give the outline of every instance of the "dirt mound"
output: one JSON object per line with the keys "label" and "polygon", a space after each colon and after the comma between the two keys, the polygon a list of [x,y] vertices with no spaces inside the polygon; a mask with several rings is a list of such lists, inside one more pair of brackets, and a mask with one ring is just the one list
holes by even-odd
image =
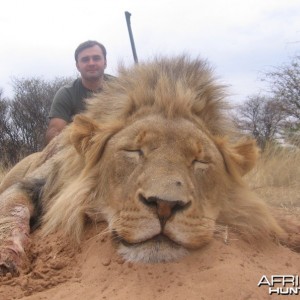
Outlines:
{"label": "dirt mound", "polygon": [[262,275],[289,274],[300,274],[300,263],[299,254],[281,246],[268,245],[261,247],[250,245],[230,233],[226,241],[219,237],[210,244],[178,262],[153,265],[126,263],[116,253],[109,237],[101,233],[104,226],[99,226],[98,228],[92,227],[88,229],[85,240],[80,248],[76,248],[66,241],[61,239],[59,235],[53,235],[42,239],[38,230],[34,234],[28,262],[19,278],[6,277],[1,279],[0,286],[0,299],[73,299],[167,299],[268,299],[268,286],[257,287]]}

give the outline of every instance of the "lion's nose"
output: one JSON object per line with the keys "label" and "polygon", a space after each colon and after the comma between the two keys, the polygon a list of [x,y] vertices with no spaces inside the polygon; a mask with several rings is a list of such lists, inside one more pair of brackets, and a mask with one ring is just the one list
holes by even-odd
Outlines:
{"label": "lion's nose", "polygon": [[164,226],[167,220],[173,215],[179,211],[186,209],[190,204],[190,202],[187,203],[183,201],[179,200],[164,200],[157,197],[149,197],[147,198],[141,195],[140,196],[140,201],[145,205],[153,209],[157,214],[162,226]]}

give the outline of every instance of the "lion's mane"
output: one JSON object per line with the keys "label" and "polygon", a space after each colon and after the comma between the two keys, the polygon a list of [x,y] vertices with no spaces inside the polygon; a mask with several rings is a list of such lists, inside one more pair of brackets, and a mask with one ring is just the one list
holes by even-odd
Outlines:
{"label": "lion's mane", "polygon": [[231,195],[224,197],[218,221],[222,224],[227,224],[248,238],[253,238],[281,235],[282,231],[268,211],[267,207],[251,193],[244,183],[242,176],[252,168],[259,153],[253,141],[249,140],[234,144],[228,143],[240,139],[240,134],[236,132],[229,116],[226,98],[226,87],[214,78],[212,70],[205,61],[182,56],[178,58],[158,58],[153,61],[134,66],[129,68],[121,67],[117,80],[107,83],[102,93],[88,100],[86,113],[75,118],[74,122],[58,139],[55,143],[60,144],[59,162],[52,167],[52,171],[44,192],[45,203],[49,203],[47,207],[44,219],[44,232],[50,232],[58,228],[62,228],[69,234],[74,236],[79,240],[83,231],[86,214],[91,215],[109,215],[110,207],[98,200],[106,191],[108,182],[105,178],[105,174],[101,174],[101,158],[107,141],[115,134],[130,124],[151,114],[158,114],[167,119],[185,118],[193,122],[214,141],[224,157],[227,170],[230,174],[230,178],[223,178],[229,188]]}

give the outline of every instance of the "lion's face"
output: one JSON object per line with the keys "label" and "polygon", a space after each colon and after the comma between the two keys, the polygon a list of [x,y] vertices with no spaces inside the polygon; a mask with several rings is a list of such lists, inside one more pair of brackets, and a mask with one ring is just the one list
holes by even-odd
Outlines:
{"label": "lion's face", "polygon": [[106,176],[106,200],[108,208],[106,217],[113,236],[119,245],[119,251],[126,259],[148,261],[152,262],[173,260],[181,256],[189,249],[195,249],[208,242],[213,235],[215,220],[218,215],[225,189],[224,176],[226,172],[222,156],[212,140],[191,122],[183,119],[173,120],[168,120],[155,116],[151,116],[134,123],[122,130],[110,139],[106,146],[104,154],[102,158],[101,171]]}

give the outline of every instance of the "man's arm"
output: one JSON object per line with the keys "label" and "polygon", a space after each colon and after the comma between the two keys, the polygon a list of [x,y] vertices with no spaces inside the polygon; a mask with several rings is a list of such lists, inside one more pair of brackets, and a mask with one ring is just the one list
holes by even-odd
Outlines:
{"label": "man's arm", "polygon": [[58,91],[55,95],[50,109],[49,116],[50,121],[49,121],[47,130],[45,136],[45,145],[47,145],[54,137],[58,135],[71,120],[72,114],[72,97],[66,86],[64,86],[58,90]]}
{"label": "man's arm", "polygon": [[67,124],[68,123],[64,120],[59,118],[51,118],[49,122],[45,137],[45,143],[46,145],[56,136],[62,131]]}

